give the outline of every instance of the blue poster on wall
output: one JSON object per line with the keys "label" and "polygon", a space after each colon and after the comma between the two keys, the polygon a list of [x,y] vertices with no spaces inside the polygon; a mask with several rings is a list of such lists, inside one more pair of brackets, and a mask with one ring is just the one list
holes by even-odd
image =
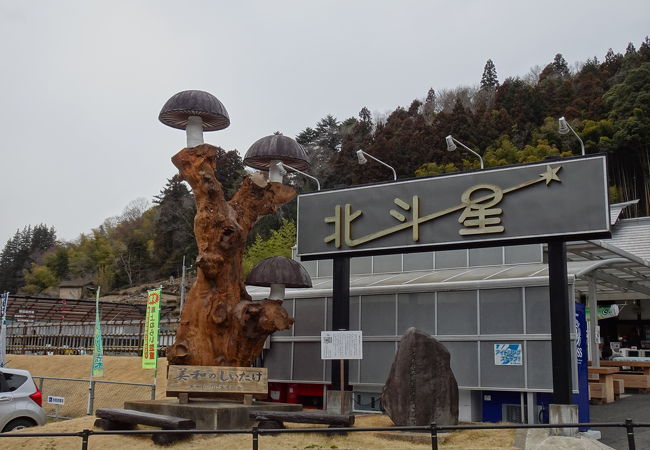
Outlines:
{"label": "blue poster on wall", "polygon": [[522,344],[494,344],[494,349],[495,365],[499,366],[514,365],[519,366],[523,364],[522,351]]}

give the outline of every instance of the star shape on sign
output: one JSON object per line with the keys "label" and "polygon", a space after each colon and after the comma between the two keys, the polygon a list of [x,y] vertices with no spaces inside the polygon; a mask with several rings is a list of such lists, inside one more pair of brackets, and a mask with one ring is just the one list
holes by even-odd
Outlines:
{"label": "star shape on sign", "polygon": [[557,176],[557,172],[561,169],[562,165],[555,168],[551,168],[550,166],[546,166],[546,172],[540,174],[540,178],[541,177],[545,180],[547,187],[552,181],[556,181],[561,182],[560,178]]}

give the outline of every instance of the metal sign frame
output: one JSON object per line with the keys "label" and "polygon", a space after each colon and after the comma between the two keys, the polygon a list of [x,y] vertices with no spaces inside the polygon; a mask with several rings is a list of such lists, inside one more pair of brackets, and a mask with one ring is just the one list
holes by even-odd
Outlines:
{"label": "metal sign frame", "polygon": [[[458,173],[303,194],[298,197],[298,254],[304,261],[339,256],[359,256],[524,244],[560,240],[598,239],[611,237],[610,229],[606,155],[598,154],[584,157],[546,160],[534,163],[501,167],[489,170]],[[551,215],[547,209],[558,204],[564,201],[564,208]],[[537,211],[524,209],[528,202],[537,205]],[[501,223],[500,214],[509,215],[508,220]],[[353,222],[359,219],[355,225],[362,231],[353,230]],[[598,178],[591,176],[598,169]],[[491,195],[479,194],[491,190]],[[565,188],[558,191],[556,184]],[[533,227],[537,232],[528,232]]]}

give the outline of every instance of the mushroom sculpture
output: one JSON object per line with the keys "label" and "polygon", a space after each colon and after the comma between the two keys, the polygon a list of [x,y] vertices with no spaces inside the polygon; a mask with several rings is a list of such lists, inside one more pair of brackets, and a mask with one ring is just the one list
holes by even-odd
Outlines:
{"label": "mushroom sculpture", "polygon": [[204,143],[203,136],[203,131],[215,131],[227,128],[230,124],[229,116],[224,106],[218,99],[208,92],[197,90],[186,90],[178,93],[171,97],[164,105],[159,114],[159,120],[164,124],[174,128],[186,130],[188,148],[195,147]]}
{"label": "mushroom sculpture", "polygon": [[303,147],[292,138],[279,134],[274,134],[260,139],[251,145],[246,154],[243,161],[246,165],[260,170],[269,172],[269,180],[273,182],[282,182],[282,177],[283,171],[282,164],[285,163],[288,167],[297,169],[301,171],[308,170],[311,164],[309,159]]}
{"label": "mushroom sculpture", "polygon": [[247,285],[271,287],[268,299],[275,300],[283,300],[285,295],[285,288],[303,288],[312,287],[312,283],[309,275],[302,265],[296,261],[282,256],[275,256],[263,260],[253,267],[245,281]]}
{"label": "mushroom sculpture", "polygon": [[[188,145],[172,157],[172,163],[178,168],[180,177],[192,187],[197,211],[194,220],[194,231],[198,252],[195,264],[197,277],[185,300],[174,343],[166,348],[169,364],[204,366],[224,366],[249,367],[260,353],[268,336],[276,331],[291,328],[293,321],[279,301],[268,299],[254,303],[245,289],[242,262],[247,236],[258,219],[277,210],[280,206],[294,199],[298,193],[290,186],[270,182],[262,176],[246,176],[235,194],[228,200],[215,174],[218,163],[218,147],[203,143],[202,131],[225,129],[230,123],[226,109],[214,96],[202,91],[183,91],[170,98],[163,107],[159,116],[161,122],[174,128],[187,129]],[[305,160],[304,150],[294,142],[300,151]]]}

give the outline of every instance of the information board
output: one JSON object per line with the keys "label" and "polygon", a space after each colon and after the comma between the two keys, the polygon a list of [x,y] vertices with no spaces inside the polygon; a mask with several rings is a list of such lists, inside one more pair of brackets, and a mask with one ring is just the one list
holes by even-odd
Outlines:
{"label": "information board", "polygon": [[328,360],[353,359],[363,359],[362,348],[362,331],[321,331],[321,359]]}

